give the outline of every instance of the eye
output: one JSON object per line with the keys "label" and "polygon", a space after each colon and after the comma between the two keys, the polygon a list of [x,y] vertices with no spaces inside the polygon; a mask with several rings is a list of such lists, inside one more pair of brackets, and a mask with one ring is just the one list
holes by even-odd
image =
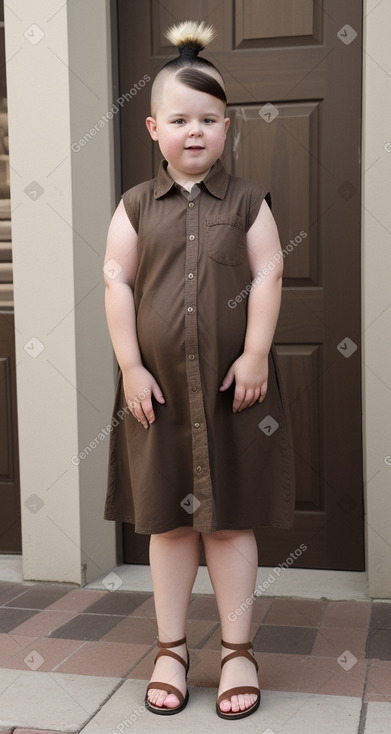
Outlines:
{"label": "eye", "polygon": [[210,118],[206,118],[205,117],[204,122],[209,124],[210,123],[214,123],[215,121],[215,120]]}
{"label": "eye", "polygon": [[173,124],[180,124],[184,123],[184,122],[183,118],[178,118],[174,120],[173,119]]}

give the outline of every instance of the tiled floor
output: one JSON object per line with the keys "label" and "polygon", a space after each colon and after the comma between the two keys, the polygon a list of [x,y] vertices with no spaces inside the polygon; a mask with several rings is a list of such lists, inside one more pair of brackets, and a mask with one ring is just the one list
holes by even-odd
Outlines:
{"label": "tiled floor", "polygon": [[[215,717],[214,702],[219,675],[220,627],[215,598],[208,595],[193,595],[189,610],[187,633],[191,661],[188,682],[191,689],[191,700],[186,710],[178,716],[165,718],[154,716],[143,709],[143,696],[156,652],[156,623],[153,598],[150,592],[112,591],[81,589],[58,584],[26,584],[3,582],[0,586],[0,729],[20,734],[38,730],[81,732],[85,734],[122,734],[131,727],[146,731],[195,732],[204,726],[216,732],[227,723]],[[255,654],[260,667],[260,679],[263,701],[256,715],[229,726],[237,731],[256,730],[263,734],[322,732],[365,734],[389,734],[391,728],[391,604],[386,602],[336,601],[268,597],[261,597],[254,600],[252,637]]]}

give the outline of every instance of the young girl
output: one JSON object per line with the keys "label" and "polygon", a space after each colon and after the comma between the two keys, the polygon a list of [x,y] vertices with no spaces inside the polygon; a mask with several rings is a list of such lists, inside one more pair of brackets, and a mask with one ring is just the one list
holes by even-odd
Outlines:
{"label": "young girl", "polygon": [[[158,653],[144,703],[150,712],[167,715],[181,712],[188,702],[187,676],[189,659],[185,635],[187,612],[199,561],[199,543],[202,536],[209,574],[216,596],[222,629],[221,674],[216,710],[220,718],[237,719],[253,713],[260,704],[257,669],[250,640],[253,596],[258,564],[254,527],[291,527],[293,515],[293,473],[291,436],[272,341],[280,307],[282,272],[282,256],[276,225],[260,184],[228,175],[220,159],[230,121],[225,115],[226,98],[223,79],[214,65],[197,55],[214,34],[202,24],[185,22],[167,33],[181,55],[161,69],[152,86],[151,115],[145,122],[153,140],[158,142],[163,158],[156,178],[125,191],[110,224],[105,262],[111,262],[106,280],[106,312],[112,342],[120,368],[113,416],[125,414],[111,433],[108,488],[104,518],[135,524],[136,533],[150,534],[150,560],[158,629]],[[243,614],[233,614],[242,605]]]}

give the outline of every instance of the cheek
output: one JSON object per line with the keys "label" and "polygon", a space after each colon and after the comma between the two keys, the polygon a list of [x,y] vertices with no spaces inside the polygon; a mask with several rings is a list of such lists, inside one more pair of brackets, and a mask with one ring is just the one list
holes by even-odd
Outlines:
{"label": "cheek", "polygon": [[175,140],[173,140],[169,138],[165,138],[164,141],[160,141],[160,146],[166,157],[174,157],[178,150],[178,145]]}
{"label": "cheek", "polygon": [[215,148],[215,149],[219,149],[222,150],[224,146],[226,137],[224,130],[220,130],[216,131],[216,130],[210,134],[209,139],[209,144]]}
{"label": "cheek", "polygon": [[176,151],[179,147],[183,147],[183,141],[181,137],[170,132],[163,131],[160,136],[159,141],[161,146],[167,151]]}
{"label": "cheek", "polygon": [[214,129],[210,131],[210,139],[214,141],[217,144],[221,142],[221,141],[224,142],[226,135],[224,128],[220,128],[218,129],[214,128]]}

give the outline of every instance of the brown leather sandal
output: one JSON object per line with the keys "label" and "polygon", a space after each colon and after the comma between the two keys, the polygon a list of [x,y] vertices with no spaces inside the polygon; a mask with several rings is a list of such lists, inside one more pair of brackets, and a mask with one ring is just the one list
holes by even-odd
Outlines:
{"label": "brown leather sandal", "polygon": [[[228,689],[218,696],[216,704],[216,712],[219,717],[225,719],[240,719],[250,715],[256,711],[260,704],[260,700],[261,696],[260,689],[252,686],[240,686],[234,688]],[[256,702],[244,711],[232,712],[222,712],[220,708],[220,704],[224,699],[229,699],[234,695],[243,694],[246,693],[255,693],[258,697]],[[256,659],[247,651],[252,648],[252,643],[229,643],[221,640],[221,643],[224,647],[236,650],[223,658],[221,662],[221,668],[228,661],[236,657],[245,657],[251,661],[255,666],[258,674],[258,665]]]}
{"label": "brown leather sandal", "polygon": [[[145,707],[150,711],[159,715],[171,715],[181,712],[186,706],[189,699],[189,692],[187,686],[185,697],[178,688],[169,684],[156,681],[148,683],[145,696]],[[147,692],[151,689],[159,689],[164,690],[168,693],[172,693],[177,696],[180,703],[177,707],[172,708],[156,706],[149,701]],[[189,654],[186,646],[187,658],[187,662],[179,655],[169,650],[164,649],[158,652],[154,661],[154,666],[160,656],[165,656],[173,657],[185,667],[185,676],[186,682],[189,665]],[[186,636],[178,641],[165,643],[158,641],[158,647],[163,648],[172,648],[186,643]]]}

